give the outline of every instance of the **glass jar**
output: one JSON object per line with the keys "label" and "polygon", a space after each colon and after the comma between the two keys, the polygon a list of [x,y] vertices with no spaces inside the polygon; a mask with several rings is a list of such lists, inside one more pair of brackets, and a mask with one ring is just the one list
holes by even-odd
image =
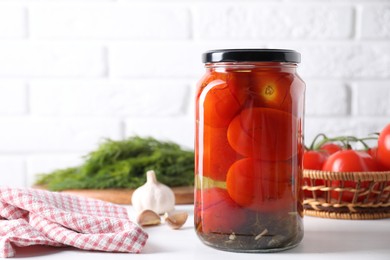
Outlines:
{"label": "glass jar", "polygon": [[196,233],[204,243],[217,249],[240,252],[267,252],[284,250],[295,246],[303,239],[303,212],[300,186],[302,170],[304,103],[305,84],[295,71],[300,60],[300,54],[291,50],[259,49],[226,49],[209,51],[203,54],[206,72],[198,84],[196,98],[195,177],[195,205],[194,209]]}

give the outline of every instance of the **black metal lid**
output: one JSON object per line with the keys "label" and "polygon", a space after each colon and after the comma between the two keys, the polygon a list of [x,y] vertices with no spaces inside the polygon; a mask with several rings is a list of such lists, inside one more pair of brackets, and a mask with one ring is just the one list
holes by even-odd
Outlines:
{"label": "black metal lid", "polygon": [[281,49],[220,49],[218,50],[211,50],[203,53],[202,58],[203,63],[229,62],[281,62],[300,63],[301,59],[301,54],[293,50]]}

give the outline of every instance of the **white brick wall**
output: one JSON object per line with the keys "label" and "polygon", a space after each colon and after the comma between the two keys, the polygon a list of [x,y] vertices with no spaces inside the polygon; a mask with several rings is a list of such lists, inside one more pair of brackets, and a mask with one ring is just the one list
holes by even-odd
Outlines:
{"label": "white brick wall", "polygon": [[190,148],[194,147],[193,146],[194,127],[195,128],[193,117],[189,115],[186,116],[170,118],[166,117],[162,117],[158,118],[154,117],[150,118],[144,118],[138,117],[128,118],[125,123],[126,129],[125,135],[128,136],[132,135],[149,136],[153,136],[160,139],[168,139],[174,141],[183,145],[183,147]]}
{"label": "white brick wall", "polygon": [[84,154],[78,153],[80,154],[74,153],[69,154],[62,153],[60,154],[47,154],[31,155],[27,158],[26,163],[27,172],[26,183],[28,186],[32,186],[36,179],[37,174],[47,173],[53,170],[66,168],[78,166],[83,163],[82,156]]}
{"label": "white brick wall", "polygon": [[225,48],[286,48],[295,49],[303,53],[299,73],[307,83],[306,110],[306,141],[310,142],[317,132],[325,132],[330,135],[343,134],[365,135],[380,130],[390,119],[390,0],[261,0],[236,1],[232,0],[160,0],[80,0],[76,1],[56,0],[0,0],[0,185],[26,186],[32,184],[36,174],[78,164],[82,161],[81,156],[97,146],[105,137],[119,139],[135,134],[173,140],[187,147],[193,147],[194,84],[204,72],[200,54],[208,49]]}
{"label": "white brick wall", "polygon": [[368,6],[363,9],[362,18],[362,38],[371,39],[390,39],[390,5],[385,6],[379,5],[374,5],[372,6]]}
{"label": "white brick wall", "polygon": [[212,5],[203,6],[197,9],[194,15],[194,20],[196,25],[193,36],[197,39],[208,40],[235,40],[239,39],[250,40],[258,40],[281,39],[285,40],[320,39],[347,39],[352,35],[353,27],[353,16],[354,12],[352,5],[332,6],[322,6],[318,9],[318,5],[283,5],[277,4],[264,6],[259,4],[250,4],[237,6],[237,4],[227,5]]}
{"label": "white brick wall", "polygon": [[390,81],[369,81],[363,82],[356,83],[356,93],[357,109],[356,114],[366,116],[390,116],[390,87]]}
{"label": "white brick wall", "polygon": [[330,80],[316,81],[306,80],[307,87],[306,94],[306,116],[314,116],[318,115],[339,117],[340,116],[348,116],[351,110],[350,103],[350,90],[347,85],[343,84],[338,81],[328,81]]}
{"label": "white brick wall", "polygon": [[188,41],[170,42],[161,42],[151,41],[153,42],[131,43],[115,43],[110,45],[109,71],[111,76],[119,78],[179,78],[187,78],[196,77],[202,74],[203,68],[200,62],[200,56],[203,49],[198,45]]}
{"label": "white brick wall", "polygon": [[80,42],[81,43],[57,42],[15,41],[5,41],[0,43],[0,76],[5,78],[42,77],[100,77],[105,76],[106,71],[105,56],[104,48],[99,44]]}
{"label": "white brick wall", "polygon": [[25,161],[21,157],[5,156],[0,156],[0,170],[1,168],[0,177],[0,185],[11,186],[21,187],[26,186]]}
{"label": "white brick wall", "polygon": [[31,25],[30,29],[31,37],[41,39],[89,39],[132,40],[136,41],[143,40],[187,40],[190,36],[190,32],[189,13],[187,8],[183,7],[173,8],[162,5],[151,5],[141,6],[137,5],[97,4],[93,5],[89,4],[80,4],[78,5],[40,6],[31,8],[30,14],[30,18]]}
{"label": "white brick wall", "polygon": [[28,101],[27,87],[25,83],[20,81],[13,81],[7,80],[9,81],[0,80],[0,116],[13,116],[24,115],[27,113]]}
{"label": "white brick wall", "polygon": [[97,142],[102,141],[104,137],[115,139],[122,137],[122,130],[119,120],[104,118],[85,118],[33,117],[17,117],[13,118],[2,118],[0,121],[0,153],[30,153],[38,151],[41,152],[69,152],[86,151],[95,148]]}
{"label": "white brick wall", "polygon": [[54,80],[48,81],[33,81],[30,85],[30,103],[31,113],[35,115],[53,116],[104,117],[119,118],[129,116],[147,116],[176,116],[185,113],[184,109],[190,98],[189,95],[190,87],[187,83],[178,81],[156,80],[120,81],[108,80],[102,81],[84,80],[82,81]]}
{"label": "white brick wall", "polygon": [[5,6],[0,9],[0,39],[22,39],[26,37],[27,33],[27,28],[26,24],[27,20],[26,13],[26,9],[22,7],[14,6],[16,7],[10,6]]}

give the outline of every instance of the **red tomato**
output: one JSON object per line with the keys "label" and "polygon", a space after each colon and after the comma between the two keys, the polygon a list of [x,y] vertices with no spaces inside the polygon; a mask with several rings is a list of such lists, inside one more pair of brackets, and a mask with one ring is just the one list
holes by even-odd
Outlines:
{"label": "red tomato", "polygon": [[226,81],[228,85],[230,90],[237,101],[240,105],[244,104],[248,94],[251,83],[250,74],[251,73],[245,72],[230,71],[227,73],[227,77]]}
{"label": "red tomato", "polygon": [[198,97],[199,107],[203,107],[204,124],[214,127],[227,127],[232,119],[239,111],[246,98],[250,82],[249,74],[245,72],[236,72],[232,71],[227,73],[218,73],[214,72],[209,75],[210,81],[204,87],[200,89],[202,93]]}
{"label": "red tomato", "polygon": [[378,170],[381,171],[385,171],[389,169],[390,168],[388,168],[381,163],[378,158],[378,147],[372,147],[365,151],[365,152],[372,156],[373,159],[377,162],[378,166]]}
{"label": "red tomato", "polygon": [[[340,172],[355,172],[374,171],[378,171],[378,165],[374,159],[370,155],[365,152],[361,151],[349,150],[342,150],[330,156],[323,166],[323,170],[327,171]],[[341,201],[350,203],[354,201],[353,200],[355,192],[345,190],[341,193],[336,191],[332,191],[331,194],[332,198],[337,200],[341,199]],[[356,182],[350,181],[344,181],[344,183],[341,181],[332,181],[332,187],[356,188]],[[369,186],[369,182],[361,182],[360,188],[366,188]],[[357,201],[359,202],[364,201],[365,195],[357,196]]]}
{"label": "red tomato", "polygon": [[218,79],[224,81],[226,81],[227,77],[227,74],[225,73],[218,73],[214,71],[211,71],[211,72],[204,74],[204,75],[200,81],[198,82],[197,87],[199,91],[203,90],[203,88],[207,86],[209,83]]}
{"label": "red tomato", "polygon": [[290,87],[294,78],[293,74],[287,73],[265,71],[256,73],[252,79],[252,84],[250,90],[250,94],[254,99],[255,105],[257,106],[273,108],[280,108],[284,105],[285,101],[289,95]]}
{"label": "red tomato", "polygon": [[226,74],[224,73],[215,73],[209,72],[211,73],[206,73],[198,83],[197,86],[196,100],[196,105],[195,114],[196,118],[195,139],[195,174],[198,174],[198,164],[199,160],[197,152],[199,149],[199,142],[198,138],[199,128],[201,128],[204,126],[199,124],[199,116],[200,112],[202,111],[198,108],[203,107],[203,103],[199,105],[199,98],[204,88],[211,82],[217,80],[219,80],[223,82],[226,81]]}
{"label": "red tomato", "polygon": [[[309,199],[319,197],[321,197],[323,193],[324,192],[320,190],[316,190],[310,191],[312,190],[305,190],[307,189],[303,190],[304,197],[305,199]],[[320,179],[318,179],[314,180],[314,183],[310,183],[310,179],[308,178],[303,178],[303,184],[309,186],[309,187],[316,186],[320,186],[324,185],[324,180]]]}
{"label": "red tomato", "polygon": [[[329,155],[324,151],[318,151],[308,150],[310,151],[305,151],[303,155],[303,167],[304,169],[317,170],[321,170],[323,166]],[[321,191],[314,191],[314,195],[312,191],[308,190],[304,190],[304,197],[307,198],[312,198],[316,197],[321,196],[323,192]],[[310,179],[304,177],[303,182],[304,184],[310,186],[316,186],[323,185],[325,181],[321,180],[315,180],[314,183],[310,183]]]}
{"label": "red tomato", "polygon": [[339,145],[332,143],[327,143],[323,145],[320,147],[320,151],[321,150],[325,151],[330,155],[342,150],[342,149]]}
{"label": "red tomato", "polygon": [[195,210],[195,222],[197,227],[201,227],[199,231],[206,233],[228,233],[237,232],[239,228],[246,220],[246,210],[237,205],[230,197],[226,190],[219,188],[211,188],[202,191],[198,189],[196,193]]}
{"label": "red tomato", "polygon": [[388,124],[381,132],[378,139],[378,145],[377,158],[381,165],[382,165],[386,168],[384,169],[390,170],[390,124]]}
{"label": "red tomato", "polygon": [[254,108],[250,109],[245,109],[233,119],[228,128],[228,141],[235,151],[247,157],[253,157],[264,160],[275,161],[282,161],[290,159],[294,155],[299,145],[293,141],[296,140],[298,121],[293,115],[279,110],[268,108]]}
{"label": "red tomato", "polygon": [[324,151],[320,151],[308,150],[309,151],[305,151],[303,155],[303,168],[306,169],[317,170],[321,170],[323,166],[329,155],[325,152]]}
{"label": "red tomato", "polygon": [[[240,157],[231,147],[227,139],[227,128],[215,128],[204,125],[203,142],[203,161],[197,163],[199,167],[202,163],[202,168],[203,176],[206,176],[218,181],[225,181],[228,170],[233,163]],[[203,140],[198,140],[201,142]]]}
{"label": "red tomato", "polygon": [[294,200],[292,182],[293,175],[291,163],[283,162],[274,162],[262,161],[251,158],[245,158],[234,163],[229,169],[226,181],[227,190],[231,198],[238,204],[243,207],[253,210],[266,212],[277,211],[281,209],[288,209],[290,204],[291,206]]}
{"label": "red tomato", "polygon": [[[323,166],[329,155],[324,151],[318,151],[308,150],[310,151],[305,151],[303,157],[303,167],[304,169],[317,170],[321,170]],[[307,198],[312,198],[316,197],[321,196],[323,192],[321,191],[314,191],[313,195],[313,191],[308,190],[304,190],[304,197]],[[313,186],[313,185],[317,186],[322,185],[324,184],[323,180],[315,180],[314,183],[310,183],[310,181],[308,178],[304,178],[303,181],[304,184],[309,186]]]}
{"label": "red tomato", "polygon": [[370,155],[375,159],[377,158],[378,147],[372,147],[367,150],[365,151]]}
{"label": "red tomato", "polygon": [[[390,169],[390,125],[389,123],[382,131],[379,135],[378,142],[378,147],[376,147],[369,149],[369,152],[378,163],[381,171],[389,171]],[[389,190],[383,192],[382,196],[380,201],[386,202],[389,195]],[[372,189],[377,189],[379,188],[379,184],[378,184]],[[390,182],[387,182],[386,185],[389,186]]]}
{"label": "red tomato", "polygon": [[370,155],[365,152],[361,151],[349,150],[343,150],[333,154],[329,156],[323,167],[323,171],[344,172],[353,172],[374,171],[378,171],[378,165],[374,159]]}
{"label": "red tomato", "polygon": [[203,113],[200,113],[200,117],[204,116],[204,124],[214,127],[227,127],[230,122],[234,116],[238,113],[241,107],[237,99],[233,94],[226,82],[220,80],[216,80],[209,83],[204,89],[202,93],[199,98],[199,106],[201,109],[203,104]]}

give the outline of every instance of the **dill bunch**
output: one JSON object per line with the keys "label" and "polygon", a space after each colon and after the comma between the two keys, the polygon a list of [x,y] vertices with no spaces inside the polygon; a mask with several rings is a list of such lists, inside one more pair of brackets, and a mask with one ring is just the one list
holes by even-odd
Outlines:
{"label": "dill bunch", "polygon": [[136,188],[145,183],[146,179],[145,172],[149,170],[154,170],[159,181],[171,187],[193,185],[194,181],[194,152],[182,149],[178,144],[171,142],[164,142],[151,138],[131,137],[125,140],[117,141],[107,139],[99,145],[98,149],[84,156],[85,160],[83,164],[77,167],[56,170],[47,174],[40,174],[35,184],[43,186],[50,190],[57,191],[69,189],[97,189],[120,188]]}

